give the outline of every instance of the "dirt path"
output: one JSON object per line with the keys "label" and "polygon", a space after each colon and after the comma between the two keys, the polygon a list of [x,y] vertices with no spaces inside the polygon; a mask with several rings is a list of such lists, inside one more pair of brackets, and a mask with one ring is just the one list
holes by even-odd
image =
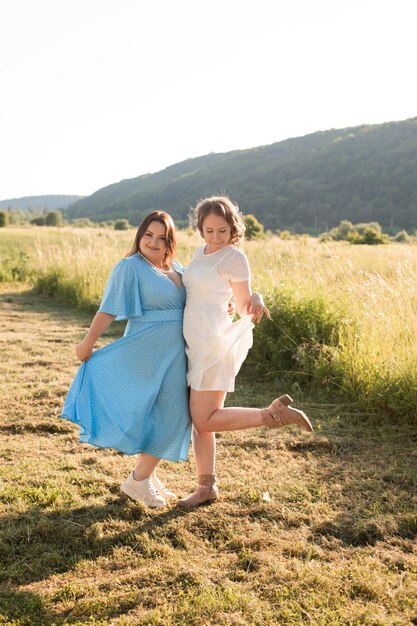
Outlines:
{"label": "dirt path", "polygon": [[[28,419],[55,418],[58,410],[58,401],[64,393],[70,373],[74,368],[75,361],[71,355],[71,349],[80,333],[80,326],[87,321],[81,316],[75,316],[73,311],[69,314],[64,306],[52,310],[51,302],[21,288],[8,286],[8,290],[0,294],[0,350],[1,354],[0,375],[2,382],[0,394],[0,413],[3,423],[24,424]],[[51,409],[45,412],[45,406]]]}
{"label": "dirt path", "polygon": [[[19,285],[2,285],[0,296],[0,380],[2,381],[0,393],[0,415],[3,423],[12,422],[18,427],[19,422],[26,423],[27,419],[55,419],[59,413],[63,398],[68,390],[68,383],[72,378],[78,365],[74,352],[74,346],[80,339],[91,321],[91,314],[81,312],[49,298],[40,296]],[[121,333],[116,330],[107,337],[114,337]]]}

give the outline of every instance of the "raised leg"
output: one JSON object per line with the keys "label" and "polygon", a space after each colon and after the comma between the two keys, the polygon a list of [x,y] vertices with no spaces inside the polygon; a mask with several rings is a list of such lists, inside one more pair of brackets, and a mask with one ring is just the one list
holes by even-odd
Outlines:
{"label": "raised leg", "polygon": [[[191,388],[190,401],[190,410],[194,426],[198,431],[205,432],[219,432],[253,428],[261,426],[271,426],[271,421],[270,414],[265,412],[270,409],[247,408],[241,407],[231,407],[223,408],[226,393],[222,391],[197,391]],[[287,394],[273,402],[278,402],[285,407],[293,401]],[[289,409],[289,411],[297,411],[294,409]]]}

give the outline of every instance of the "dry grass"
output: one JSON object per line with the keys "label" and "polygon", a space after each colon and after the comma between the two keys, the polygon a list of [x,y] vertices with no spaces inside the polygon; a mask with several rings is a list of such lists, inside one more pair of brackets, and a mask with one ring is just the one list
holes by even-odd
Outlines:
{"label": "dry grass", "polygon": [[[416,428],[350,412],[348,406],[325,405],[306,397],[300,399],[316,425],[315,435],[262,430],[224,434],[219,439],[219,474],[222,498],[216,505],[185,513],[174,507],[154,512],[121,497],[117,486],[132,467],[133,459],[111,451],[101,451],[78,443],[76,427],[58,418],[63,400],[77,364],[72,349],[90,321],[90,316],[12,285],[3,285],[0,300],[1,361],[0,414],[1,459],[0,478],[0,624],[19,626],[74,624],[230,625],[323,624],[417,624],[417,515]],[[240,379],[236,393],[230,396],[230,403],[262,406],[275,394],[286,390],[261,383]],[[193,461],[183,464],[162,464],[161,477],[180,494],[186,494],[193,485]],[[121,332],[117,328],[107,340]]]}

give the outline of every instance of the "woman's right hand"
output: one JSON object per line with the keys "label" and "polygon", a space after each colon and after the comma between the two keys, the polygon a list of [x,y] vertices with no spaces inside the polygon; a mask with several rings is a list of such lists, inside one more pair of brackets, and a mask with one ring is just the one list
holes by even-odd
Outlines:
{"label": "woman's right hand", "polygon": [[268,319],[272,320],[270,313],[268,309],[265,305],[261,294],[254,292],[250,297],[248,304],[247,311],[252,317],[252,321],[255,323],[259,323],[265,313]]}
{"label": "woman's right hand", "polygon": [[84,341],[82,341],[82,342],[76,345],[75,348],[75,352],[78,358],[81,362],[88,361],[88,360],[91,356],[93,348],[94,347]]}

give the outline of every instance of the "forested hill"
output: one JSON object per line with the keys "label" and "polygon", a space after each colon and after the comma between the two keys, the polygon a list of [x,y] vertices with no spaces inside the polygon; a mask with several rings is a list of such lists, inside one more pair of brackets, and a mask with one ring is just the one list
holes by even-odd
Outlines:
{"label": "forested hill", "polygon": [[136,225],[144,214],[153,209],[166,209],[180,225],[186,218],[190,207],[201,197],[222,191],[238,202],[243,213],[252,213],[268,228],[324,229],[335,225],[345,218],[355,223],[377,221],[386,227],[417,228],[417,117],[404,121],[319,132],[252,149],[207,155],[173,165],[159,172],[119,182],[104,188],[70,206],[67,213],[70,218],[87,216],[94,220],[105,220],[123,217]]}
{"label": "forested hill", "polygon": [[75,195],[43,195],[39,196],[29,196],[25,197],[8,199],[0,201],[0,209],[4,210],[9,208],[14,210],[18,209],[23,210],[31,210],[35,211],[44,210],[50,211],[55,210],[63,210],[81,198],[83,196]]}

